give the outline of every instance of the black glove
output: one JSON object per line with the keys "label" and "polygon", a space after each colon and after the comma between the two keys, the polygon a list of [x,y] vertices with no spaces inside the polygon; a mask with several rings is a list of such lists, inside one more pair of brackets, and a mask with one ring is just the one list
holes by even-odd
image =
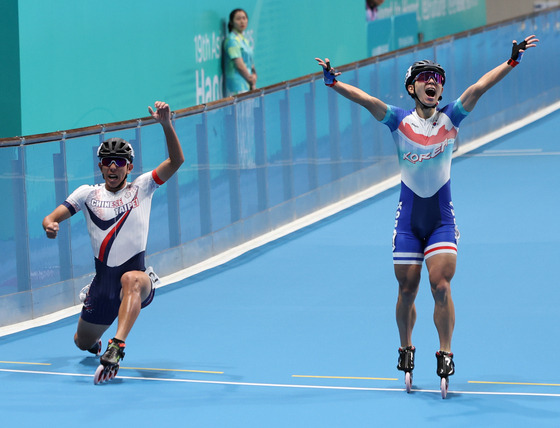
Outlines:
{"label": "black glove", "polygon": [[520,52],[521,50],[525,50],[527,45],[527,41],[524,40],[524,41],[518,44],[514,42],[512,48],[512,52],[511,57],[508,61],[508,64],[514,67],[521,61],[524,52]]}

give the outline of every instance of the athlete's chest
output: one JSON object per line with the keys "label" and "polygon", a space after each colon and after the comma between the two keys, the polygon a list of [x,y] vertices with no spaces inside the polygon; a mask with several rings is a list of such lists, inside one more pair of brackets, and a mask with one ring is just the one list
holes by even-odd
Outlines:
{"label": "athlete's chest", "polygon": [[398,132],[400,139],[403,144],[424,147],[428,147],[452,144],[457,135],[457,128],[451,122],[447,116],[440,114],[436,114],[432,118],[424,119],[412,115],[403,119],[399,125]]}
{"label": "athlete's chest", "polygon": [[122,214],[132,210],[140,205],[139,188],[130,184],[127,188],[115,193],[110,192],[102,188],[98,188],[91,192],[86,199],[85,203],[91,213],[100,220],[110,220],[120,217]]}

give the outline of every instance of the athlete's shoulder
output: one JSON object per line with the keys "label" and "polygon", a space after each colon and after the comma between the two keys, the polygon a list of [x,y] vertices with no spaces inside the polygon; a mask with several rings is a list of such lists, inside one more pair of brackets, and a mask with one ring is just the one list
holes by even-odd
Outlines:
{"label": "athlete's shoulder", "polygon": [[439,111],[449,117],[455,126],[458,126],[463,119],[468,116],[469,112],[465,110],[459,97],[441,109]]}
{"label": "athlete's shoulder", "polygon": [[160,186],[163,182],[158,177],[155,169],[147,172],[143,173],[134,179],[130,186],[148,190],[153,191]]}
{"label": "athlete's shoulder", "polygon": [[145,172],[144,172],[138,176],[133,180],[131,184],[134,185],[144,181],[148,181],[153,178],[154,172],[155,170],[156,169]]}
{"label": "athlete's shoulder", "polygon": [[72,215],[81,210],[83,205],[86,204],[89,199],[91,194],[99,191],[102,189],[101,184],[93,185],[85,184],[80,186],[76,189],[68,196],[63,204],[69,209]]}
{"label": "athlete's shoulder", "polygon": [[103,184],[96,184],[92,185],[88,184],[85,184],[81,185],[72,192],[70,196],[76,198],[85,197],[93,192],[94,192],[98,191],[102,189]]}
{"label": "athlete's shoulder", "polygon": [[386,114],[384,118],[381,122],[388,126],[392,131],[396,130],[401,122],[408,116],[412,115],[415,109],[410,109],[406,110],[399,107],[393,105],[387,104],[387,110]]}

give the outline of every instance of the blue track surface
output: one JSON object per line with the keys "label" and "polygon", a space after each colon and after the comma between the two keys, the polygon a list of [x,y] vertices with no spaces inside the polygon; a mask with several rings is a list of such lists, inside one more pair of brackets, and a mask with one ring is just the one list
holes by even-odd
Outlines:
{"label": "blue track surface", "polygon": [[[560,113],[556,113],[453,162],[452,183],[454,204],[461,235],[457,272],[452,287],[457,316],[453,347],[458,372],[451,378],[448,400],[441,399],[434,355],[439,343],[432,319],[433,301],[425,277],[417,301],[418,318],[413,338],[417,351],[413,393],[405,394],[402,374],[396,370],[398,336],[394,315],[397,290],[392,268],[391,239],[398,192],[395,188],[317,224],[251,252],[223,266],[159,290],[154,303],[143,312],[127,341],[127,354],[117,380],[94,387],[92,377],[99,361],[76,349],[72,342],[77,316],[46,326],[0,338],[0,406],[3,426],[34,427],[55,420],[58,427],[88,427],[106,423],[136,427],[169,426],[200,427],[385,427],[407,422],[419,427],[440,424],[455,426],[553,427],[560,422],[560,377],[553,363],[560,350],[557,334],[559,290],[554,271],[558,262],[560,235],[557,219],[560,210],[559,131]],[[111,327],[104,342],[115,332]]]}

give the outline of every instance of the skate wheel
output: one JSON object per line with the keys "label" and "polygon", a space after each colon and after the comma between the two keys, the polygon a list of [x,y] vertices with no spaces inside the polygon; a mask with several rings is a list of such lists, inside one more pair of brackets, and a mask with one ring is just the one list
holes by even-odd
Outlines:
{"label": "skate wheel", "polygon": [[442,399],[445,399],[447,395],[448,390],[448,386],[449,382],[448,383],[448,378],[442,377],[440,383],[440,387],[441,391]]}
{"label": "skate wheel", "polygon": [[96,354],[94,355],[97,357],[99,357],[101,355],[102,351],[102,343],[101,339],[99,339],[98,344],[98,350]]}
{"label": "skate wheel", "polygon": [[104,366],[100,364],[97,368],[95,372],[93,380],[95,385],[104,382],[104,377],[105,375],[104,370]]}
{"label": "skate wheel", "polygon": [[108,378],[107,380],[109,381],[113,380],[116,376],[118,372],[119,368],[118,366],[109,371]]}
{"label": "skate wheel", "polygon": [[406,392],[409,393],[411,392],[412,384],[412,372],[405,372],[405,378]]}

